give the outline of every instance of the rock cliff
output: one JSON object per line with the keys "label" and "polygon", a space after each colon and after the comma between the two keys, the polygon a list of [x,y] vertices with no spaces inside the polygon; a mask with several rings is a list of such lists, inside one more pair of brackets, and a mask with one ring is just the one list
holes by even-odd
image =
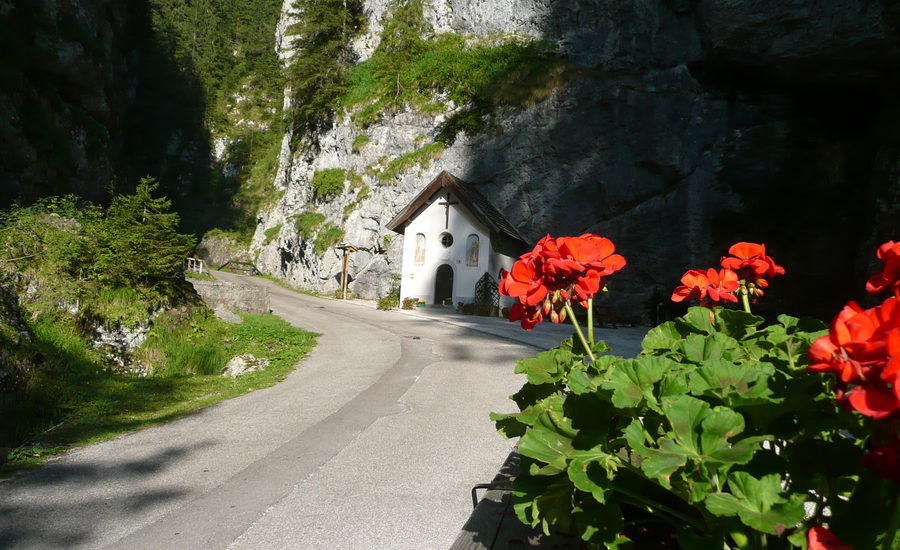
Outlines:
{"label": "rock cliff", "polygon": [[[391,273],[399,272],[401,239],[383,226],[441,169],[476,184],[527,239],[592,231],[611,238],[630,265],[612,280],[608,301],[622,313],[654,320],[684,270],[715,265],[730,243],[740,240],[762,241],[790,275],[774,285],[766,307],[825,316],[847,297],[858,297],[879,241],[900,236],[898,201],[900,194],[900,104],[895,76],[900,65],[900,9],[890,2],[875,0],[833,0],[813,3],[763,0],[511,1],[427,1],[424,15],[434,31],[485,37],[513,34],[546,41],[580,71],[531,107],[501,109],[488,130],[472,137],[461,134],[391,178],[378,177],[385,164],[436,139],[441,123],[461,105],[437,115],[425,115],[411,108],[392,113],[363,130],[345,113],[319,138],[317,147],[292,146],[291,135],[284,138],[275,189],[284,193],[274,206],[261,212],[252,246],[261,270],[301,287],[328,292],[338,287],[339,255],[331,249],[317,251],[313,232],[297,223],[297,215],[315,210],[344,231],[343,240],[361,249],[351,257],[352,288],[357,295],[370,298],[387,294]],[[362,61],[376,48],[387,2],[365,1],[368,31],[354,41],[354,50]],[[316,172],[333,168],[348,170],[342,193],[326,200],[316,195],[311,182]]]}

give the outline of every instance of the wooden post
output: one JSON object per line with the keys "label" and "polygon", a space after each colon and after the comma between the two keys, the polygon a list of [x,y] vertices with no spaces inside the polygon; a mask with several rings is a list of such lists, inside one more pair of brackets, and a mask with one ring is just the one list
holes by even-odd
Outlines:
{"label": "wooden post", "polygon": [[357,252],[357,248],[351,245],[343,243],[336,246],[336,249],[341,250],[343,253],[342,259],[341,286],[342,299],[346,300],[347,296],[349,281],[349,274],[348,270],[349,262],[349,252]]}

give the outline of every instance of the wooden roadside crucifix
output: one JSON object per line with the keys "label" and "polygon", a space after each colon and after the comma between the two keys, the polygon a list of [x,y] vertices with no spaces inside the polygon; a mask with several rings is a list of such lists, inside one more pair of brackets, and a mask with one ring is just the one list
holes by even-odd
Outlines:
{"label": "wooden roadside crucifix", "polygon": [[439,202],[438,204],[445,207],[445,229],[449,229],[449,209],[451,205],[458,204],[458,201],[451,201],[450,199],[451,197],[449,192],[448,192],[444,202]]}
{"label": "wooden roadside crucifix", "polygon": [[357,248],[351,245],[344,243],[342,243],[335,247],[335,248],[343,252],[342,262],[341,283],[341,299],[347,299],[349,279],[348,268],[348,259],[349,261],[348,253],[357,251]]}

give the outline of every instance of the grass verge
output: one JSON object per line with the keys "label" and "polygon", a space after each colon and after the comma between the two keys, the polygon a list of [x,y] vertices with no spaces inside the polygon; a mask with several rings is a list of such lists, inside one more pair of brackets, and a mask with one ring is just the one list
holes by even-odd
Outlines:
{"label": "grass verge", "polygon": [[[102,360],[75,330],[50,320],[38,320],[33,327],[38,346],[46,358],[45,364],[33,374],[26,395],[14,400],[8,396],[0,400],[0,418],[15,418],[16,422],[0,430],[0,441],[28,441],[8,453],[8,462],[0,467],[0,476],[42,464],[46,458],[70,447],[84,445],[112,438],[120,434],[172,420],[212,404],[275,384],[284,379],[300,359],[314,347],[316,334],[301,330],[272,315],[243,315],[243,324],[230,324],[208,315],[195,315],[187,322],[159,320],[139,354],[154,363],[154,372],[147,377],[115,374],[98,366]],[[271,360],[268,367],[233,379],[217,374],[228,359],[245,352]]]}

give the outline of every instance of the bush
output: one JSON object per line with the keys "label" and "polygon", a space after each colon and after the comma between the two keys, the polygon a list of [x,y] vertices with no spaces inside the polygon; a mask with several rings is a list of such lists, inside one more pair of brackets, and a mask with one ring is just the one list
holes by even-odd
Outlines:
{"label": "bush", "polygon": [[393,296],[386,296],[379,299],[377,303],[377,309],[382,310],[389,310],[398,308],[399,303],[398,299]]}
{"label": "bush", "polygon": [[328,223],[318,233],[314,241],[314,249],[318,255],[322,255],[330,248],[338,243],[343,239],[345,234],[343,229],[333,224]]}
{"label": "bush", "polygon": [[317,212],[304,212],[295,216],[295,227],[300,235],[305,239],[311,239],[315,234],[317,229],[326,219],[325,215]]}
{"label": "bush", "polygon": [[343,193],[346,170],[339,168],[331,168],[324,170],[315,172],[311,181],[311,184],[314,190],[315,197],[321,200],[329,200]]}
{"label": "bush", "polygon": [[403,298],[402,305],[402,309],[407,310],[411,310],[416,308],[418,301],[416,298],[411,297]]}

